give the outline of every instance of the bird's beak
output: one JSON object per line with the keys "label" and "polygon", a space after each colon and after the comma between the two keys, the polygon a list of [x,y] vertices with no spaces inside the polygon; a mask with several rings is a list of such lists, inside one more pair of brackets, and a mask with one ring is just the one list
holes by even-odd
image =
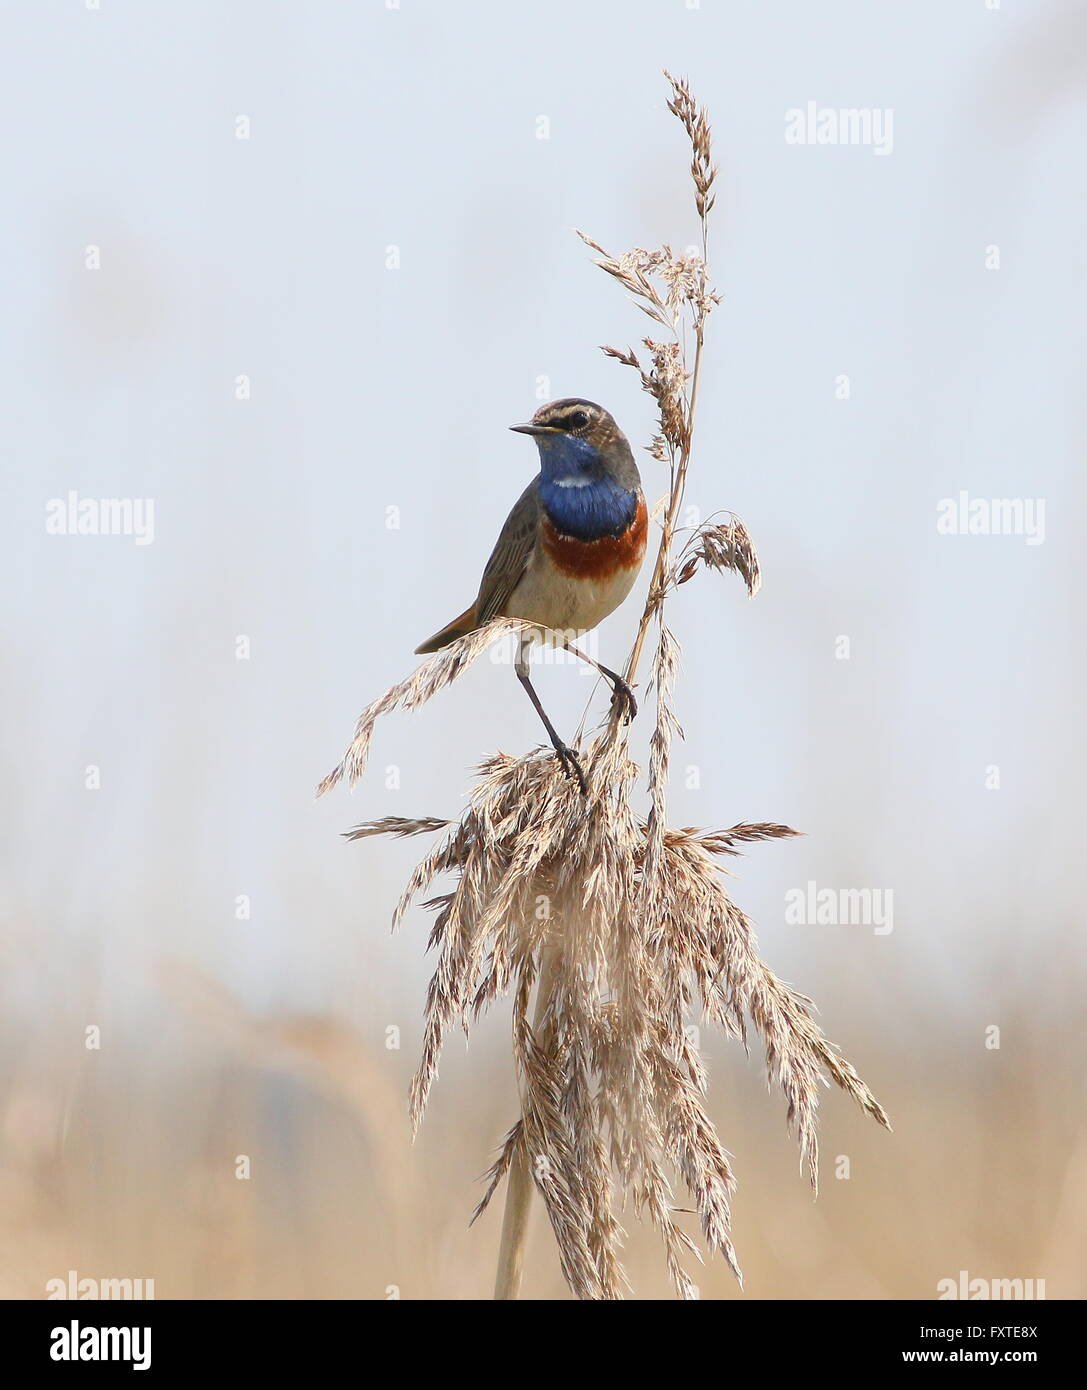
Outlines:
{"label": "bird's beak", "polygon": [[515,424],[509,427],[512,431],[535,436],[543,434],[547,432],[549,427],[531,421],[525,423]]}

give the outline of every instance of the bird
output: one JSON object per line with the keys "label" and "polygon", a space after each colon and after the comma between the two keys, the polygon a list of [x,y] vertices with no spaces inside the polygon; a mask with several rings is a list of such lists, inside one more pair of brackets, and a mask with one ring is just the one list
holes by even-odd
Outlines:
{"label": "bird", "polygon": [[595,627],[624,601],[636,580],[646,549],[649,520],[639,472],[628,441],[609,412],[598,404],[579,397],[566,397],[541,406],[528,422],[508,427],[534,438],[541,468],[512,508],[485,567],[475,602],[416,649],[416,654],[433,653],[500,616],[524,620],[537,626],[522,634],[514,669],[545,727],[559,761],[587,796],[587,780],[576,753],[563,742],[543,707],[529,677],[528,650],[535,641],[556,642],[598,670],[611,684],[613,704],[622,718],[632,720],[638,708],[627,680],[574,647],[572,639]]}

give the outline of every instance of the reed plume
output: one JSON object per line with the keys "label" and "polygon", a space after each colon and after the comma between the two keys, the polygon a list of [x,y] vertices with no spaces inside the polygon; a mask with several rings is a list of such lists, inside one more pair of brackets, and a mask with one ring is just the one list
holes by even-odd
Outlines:
{"label": "reed plume", "polygon": [[[648,597],[624,674],[632,684],[650,634],[654,717],[648,771],[648,810],[634,809],[640,769],[629,754],[628,729],[613,713],[581,753],[590,788],[584,797],[550,752],[488,758],[460,819],[389,817],[358,826],[347,836],[442,834],[406,884],[393,924],[445,874],[453,885],[423,902],[435,915],[429,942],[438,959],[427,993],[422,1058],[410,1090],[411,1123],[418,1128],[450,1029],[470,1026],[498,997],[512,996],[512,1051],[520,1083],[521,1109],[502,1142],[474,1216],[483,1211],[504,1181],[509,1185],[495,1297],[517,1297],[532,1187],[545,1205],[567,1285],[578,1299],[618,1299],[628,1287],[620,1257],[625,1234],[616,1213],[625,1204],[659,1231],[672,1284],[681,1297],[698,1296],[687,1266],[703,1253],[678,1222],[677,1183],[698,1215],[704,1244],[742,1278],[729,1230],[735,1175],[706,1108],[707,1076],[689,1025],[698,1014],[747,1046],[749,1026],[762,1039],[769,1077],[785,1094],[788,1120],[814,1188],[818,1180],[816,1111],[820,1088],[833,1081],[884,1127],[888,1118],[866,1085],[815,1025],[812,1001],[782,982],[761,959],[750,920],[728,895],[720,861],[748,844],[798,833],[783,825],[761,822],[708,831],[667,825],[667,782],[672,741],[680,732],[673,702],[681,651],[665,619],[666,600],[703,569],[735,571],[753,597],[761,579],[754,545],[740,519],[707,520],[677,545],[677,528],[692,452],[707,319],[721,299],[708,281],[707,252],[715,179],[708,118],[683,81],[669,76],[670,107],[688,136],[701,254],[636,248],[615,258],[582,234],[603,270],[619,282],[656,326],[638,349],[602,349],[634,372],[657,406],[658,428],[648,449],[670,472]],[[524,625],[497,619],[439,652],[362,713],[350,748],[318,790],[361,776],[375,720],[393,707],[416,708],[450,683],[497,638]]]}

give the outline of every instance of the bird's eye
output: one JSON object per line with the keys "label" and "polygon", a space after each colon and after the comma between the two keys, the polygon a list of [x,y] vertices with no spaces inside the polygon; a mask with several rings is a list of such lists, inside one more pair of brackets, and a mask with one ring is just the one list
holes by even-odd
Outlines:
{"label": "bird's eye", "polygon": [[575,430],[579,430],[585,428],[589,422],[589,418],[586,412],[582,411],[576,411],[566,418],[568,427]]}

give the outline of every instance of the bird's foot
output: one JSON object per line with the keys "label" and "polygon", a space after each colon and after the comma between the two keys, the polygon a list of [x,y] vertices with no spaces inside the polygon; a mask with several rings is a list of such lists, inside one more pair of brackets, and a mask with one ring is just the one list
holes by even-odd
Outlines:
{"label": "bird's foot", "polygon": [[555,743],[555,753],[567,775],[576,779],[582,795],[588,797],[588,787],[587,780],[578,758],[574,750],[560,743]]}
{"label": "bird's foot", "polygon": [[614,715],[625,723],[630,723],[637,714],[638,706],[631,687],[623,677],[615,676],[612,687],[611,707]]}

